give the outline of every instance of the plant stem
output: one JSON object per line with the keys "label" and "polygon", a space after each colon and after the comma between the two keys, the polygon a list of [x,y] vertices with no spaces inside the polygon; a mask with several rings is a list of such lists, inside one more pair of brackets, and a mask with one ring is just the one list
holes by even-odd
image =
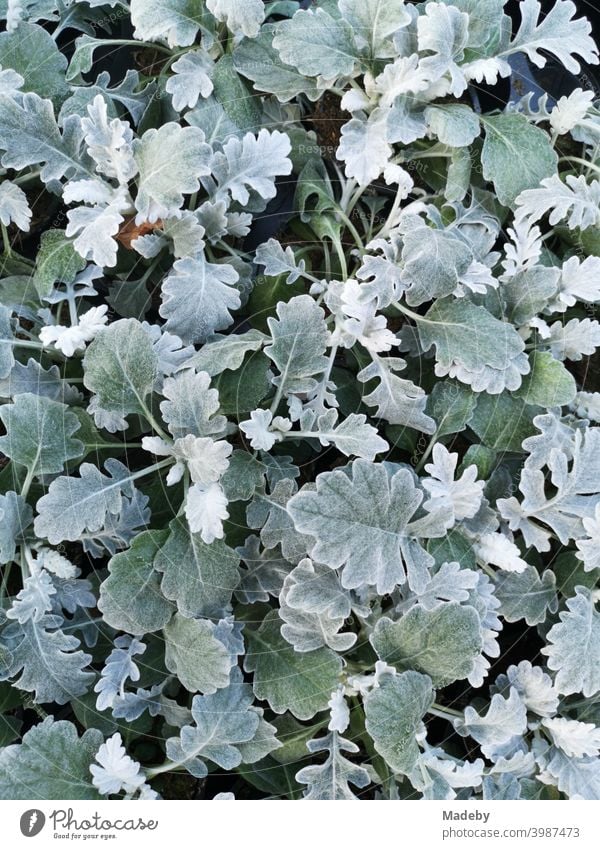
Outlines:
{"label": "plant stem", "polygon": [[155,418],[149,408],[145,405],[143,405],[143,415],[152,428],[163,440],[169,444],[172,444],[173,440],[171,436],[165,432],[165,431]]}
{"label": "plant stem", "polygon": [[559,163],[562,162],[574,162],[579,164],[591,170],[600,175],[600,167],[579,157],[569,156],[564,156],[559,159]]}
{"label": "plant stem", "polygon": [[2,235],[4,253],[7,257],[12,258],[12,250],[8,233],[7,228],[5,224],[0,222],[0,227]]}
{"label": "plant stem", "polygon": [[341,241],[337,240],[333,242],[340,265],[340,276],[342,280],[348,280],[348,272],[345,253]]}
{"label": "plant stem", "polygon": [[449,720],[453,718],[463,717],[463,713],[454,709],[446,707],[435,702],[432,707],[427,712],[438,717]]}
{"label": "plant stem", "polygon": [[40,178],[40,169],[36,170],[14,178],[12,181],[13,183],[18,185],[22,185],[32,180]]}
{"label": "plant stem", "polygon": [[337,215],[342,221],[350,232],[357,246],[360,250],[364,250],[364,244],[360,235],[355,227],[349,218],[342,210],[338,208],[336,212]]}
{"label": "plant stem", "polygon": [[439,436],[437,430],[432,436],[425,450],[418,463],[415,467],[415,472],[420,473],[431,454],[438,440]]}
{"label": "plant stem", "polygon": [[28,469],[26,477],[21,490],[20,495],[24,501],[26,500],[32,483],[34,478],[33,469]]}

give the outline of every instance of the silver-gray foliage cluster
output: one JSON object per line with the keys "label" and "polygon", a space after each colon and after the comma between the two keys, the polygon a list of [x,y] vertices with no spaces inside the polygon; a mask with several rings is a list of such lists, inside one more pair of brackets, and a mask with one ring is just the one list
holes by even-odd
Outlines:
{"label": "silver-gray foliage cluster", "polygon": [[[0,798],[91,799],[214,795],[211,773],[230,773],[230,789],[240,798],[600,799],[600,393],[589,367],[600,340],[594,304],[600,303],[600,105],[584,81],[569,96],[512,99],[504,109],[480,110],[469,92],[510,77],[518,54],[540,69],[551,59],[573,74],[599,61],[590,26],[570,0],[557,0],[544,17],[538,0],[523,0],[514,26],[501,0],[320,0],[303,9],[290,0],[2,0],[0,46],[0,555]],[[295,194],[287,216],[268,203]]]}

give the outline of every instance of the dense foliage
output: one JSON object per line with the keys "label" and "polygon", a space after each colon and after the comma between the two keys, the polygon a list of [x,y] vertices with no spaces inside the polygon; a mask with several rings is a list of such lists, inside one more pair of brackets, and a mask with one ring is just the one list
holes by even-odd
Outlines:
{"label": "dense foliage", "polygon": [[[403,0],[273,0],[0,0],[0,224],[3,240],[0,276],[0,799],[172,798],[447,799],[600,798],[600,395],[591,366],[600,338],[600,107],[583,68],[599,63],[590,25],[569,0],[522,0],[512,21],[502,0],[408,3]],[[514,80],[518,60],[534,71],[553,63],[575,78],[571,93],[558,98],[531,92],[496,102],[480,95]]]}

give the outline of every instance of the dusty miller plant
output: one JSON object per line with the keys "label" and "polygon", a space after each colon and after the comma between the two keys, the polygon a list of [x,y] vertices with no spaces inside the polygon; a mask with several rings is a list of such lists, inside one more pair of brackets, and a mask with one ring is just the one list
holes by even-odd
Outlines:
{"label": "dusty miller plant", "polygon": [[[538,0],[522,0],[515,24],[500,0],[406,3],[401,0],[325,0],[311,4],[249,0],[2,0],[0,12],[0,223],[3,240],[0,287],[0,564],[0,798],[213,798],[215,770],[236,798],[600,799],[600,612],[600,398],[585,371],[600,342],[594,305],[600,301],[600,110],[584,84],[562,99],[513,97],[505,108],[479,109],[470,92],[511,78],[515,55],[542,69],[550,58],[574,74],[599,61],[588,23],[569,0],[557,0],[543,16]],[[280,219],[276,201],[287,193],[294,200]]]}

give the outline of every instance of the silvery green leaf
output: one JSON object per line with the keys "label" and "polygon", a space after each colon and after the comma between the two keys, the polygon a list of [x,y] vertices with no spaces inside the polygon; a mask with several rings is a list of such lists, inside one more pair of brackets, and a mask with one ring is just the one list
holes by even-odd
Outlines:
{"label": "silvery green leaf", "polygon": [[483,646],[482,653],[475,661],[474,667],[468,679],[471,686],[481,687],[491,664],[485,656],[495,658],[500,656],[500,647],[498,643],[498,635],[502,628],[502,624],[497,615],[500,603],[494,594],[494,585],[488,576],[482,572],[478,572],[478,582],[474,589],[470,591],[468,602],[470,606],[474,607],[479,616],[482,628]]}
{"label": "silvery green leaf", "polygon": [[29,231],[32,214],[27,200],[27,196],[18,185],[8,180],[4,180],[0,185],[0,223],[7,226],[14,222],[20,230],[25,232]]}
{"label": "silvery green leaf", "polygon": [[285,103],[293,99],[299,94],[304,94],[313,102],[321,96],[315,80],[301,74],[293,67],[282,62],[272,43],[276,25],[265,24],[256,38],[245,39],[234,49],[233,56],[234,65],[239,74],[253,81],[255,88],[259,91],[274,94],[280,102]]}
{"label": "silvery green leaf", "polygon": [[501,746],[510,742],[515,738],[520,738],[527,728],[527,711],[525,705],[516,689],[511,687],[507,698],[499,694],[493,695],[485,716],[480,715],[471,705],[464,710],[464,719],[458,719],[454,721],[455,728],[463,736],[470,736],[479,744],[484,755],[493,759],[496,750]]}
{"label": "silvery green leaf", "polygon": [[407,303],[413,307],[434,299],[449,295],[454,291],[474,259],[473,255],[462,239],[454,231],[434,229],[423,224],[411,229],[404,237],[404,244],[402,252],[402,260],[404,264],[401,281]]}
{"label": "silvery green leaf", "polygon": [[166,598],[176,602],[179,612],[185,616],[221,616],[228,606],[239,578],[238,566],[239,558],[223,541],[217,540],[209,545],[203,542],[199,534],[191,534],[186,523],[176,519],[170,524],[170,534],[165,544],[160,548],[154,560],[154,567],[163,575],[161,589]]}
{"label": "silvery green leaf", "polygon": [[506,307],[506,315],[509,320],[519,326],[526,324],[545,308],[557,293],[560,276],[560,270],[556,268],[537,266],[517,272],[507,280],[502,280],[500,292]]}
{"label": "silvery green leaf", "polygon": [[22,497],[14,492],[9,492],[0,495],[0,564],[4,565],[13,561],[16,551],[16,544],[23,536],[25,530],[31,523],[33,516],[32,510]]}
{"label": "silvery green leaf", "polygon": [[259,34],[261,24],[265,17],[265,9],[262,0],[207,0],[206,5],[208,9],[218,21],[225,22],[229,31],[236,35],[244,35],[250,38],[254,38]]}
{"label": "silvery green leaf", "polygon": [[387,164],[392,154],[392,147],[387,141],[386,129],[388,117],[388,111],[382,108],[377,108],[365,119],[354,117],[342,127],[340,142],[335,156],[345,163],[345,172],[347,177],[356,179],[360,186],[367,186],[381,175]]}
{"label": "silvery green leaf", "polygon": [[482,787],[482,800],[507,801],[514,801],[522,799],[522,792],[520,782],[512,775],[503,773],[498,775],[494,774],[487,775],[483,778]]}
{"label": "silvery green leaf", "polygon": [[290,574],[293,579],[286,588],[286,604],[294,609],[310,613],[323,614],[331,618],[347,619],[351,611],[351,598],[350,593],[342,588],[336,572],[306,558],[299,563]]}
{"label": "silvery green leaf", "polygon": [[112,557],[108,564],[109,576],[101,583],[98,607],[107,623],[117,630],[139,635],[160,630],[171,618],[174,606],[165,599],[160,590],[160,577],[152,566],[154,558],[161,545],[166,541],[167,531],[145,531],[134,538],[129,549]]}
{"label": "silvery green leaf", "polygon": [[352,27],[344,20],[336,19],[321,7],[314,10],[299,10],[290,20],[282,21],[278,26],[273,39],[273,46],[278,52],[283,62],[296,68],[301,74],[314,77],[321,76],[325,79],[332,80],[338,77],[351,75],[360,54],[354,39]]}
{"label": "silvery green leaf", "polygon": [[506,621],[512,622],[524,619],[531,626],[546,621],[548,611],[555,613],[558,606],[556,591],[556,581],[554,573],[549,570],[544,571],[541,577],[533,566],[527,566],[526,570],[520,573],[500,572],[498,576],[494,595],[501,601],[500,613]]}
{"label": "silvery green leaf", "polygon": [[6,306],[0,304],[0,379],[4,380],[9,377],[15,364],[13,352],[14,336],[11,321],[11,310]]}
{"label": "silvery green leaf", "polygon": [[160,407],[162,415],[174,439],[183,438],[190,434],[199,437],[215,437],[223,434],[227,423],[225,417],[217,414],[219,409],[219,395],[217,390],[210,387],[210,379],[206,372],[196,372],[187,369],[165,380],[161,393],[167,400],[161,402]]}
{"label": "silvery green leaf", "polygon": [[292,567],[277,551],[260,549],[260,540],[258,536],[248,536],[245,541],[244,546],[240,546],[236,550],[246,568],[242,571],[239,584],[236,590],[236,597],[242,604],[252,604],[263,601],[269,601],[269,598],[278,596],[282,588],[284,579]]}
{"label": "silvery green leaf", "polygon": [[415,767],[409,776],[412,786],[423,793],[423,799],[432,800],[455,800],[457,796],[455,789],[464,788],[478,788],[482,782],[484,762],[479,758],[474,762],[467,761],[462,763],[448,757],[442,748],[429,748],[421,754]]}
{"label": "silvery green leaf", "polygon": [[144,413],[146,399],[152,391],[157,374],[157,358],[150,339],[141,324],[135,319],[122,319],[113,323],[101,331],[87,349],[84,359],[84,383],[87,389],[96,394],[99,404],[104,410],[125,416],[131,413]]}
{"label": "silvery green leaf", "polygon": [[[377,430],[371,425],[366,423],[366,415],[352,413],[338,424],[338,410],[331,409],[316,418],[314,433],[324,447],[334,445],[344,456],[355,456],[373,461],[376,455],[389,449],[388,443],[378,435]],[[300,422],[305,438],[312,432],[304,429],[303,418]],[[290,430],[288,436],[292,439],[294,432]]]}
{"label": "silvery green leaf", "polygon": [[583,518],[593,518],[596,505],[600,500],[597,483],[600,472],[600,428],[591,428],[586,432],[576,431],[574,435],[573,462],[569,469],[568,457],[556,447],[551,448],[546,464],[551,472],[550,479],[556,491],[552,497],[548,498],[545,491],[545,474],[540,470],[526,466],[521,473],[519,488],[524,497],[520,504],[515,497],[497,500],[497,507],[513,531],[520,530],[527,544],[532,545],[539,551],[547,551],[550,547],[549,541],[550,533],[544,526],[551,528],[564,545],[571,539],[584,537]]}
{"label": "silvery green leaf", "polygon": [[246,671],[254,673],[253,686],[256,697],[267,701],[274,713],[283,713],[288,709],[297,719],[306,720],[312,718],[318,711],[326,709],[330,693],[336,688],[342,665],[342,659],[328,647],[302,654],[297,652],[282,637],[280,631],[281,621],[276,610],[272,610],[267,614],[258,630],[247,632],[249,647],[244,664]]}
{"label": "silvery green leaf", "polygon": [[520,194],[516,201],[515,222],[518,224],[526,219],[532,225],[550,211],[549,222],[552,226],[565,219],[569,228],[585,230],[600,223],[600,181],[595,180],[588,184],[584,175],[566,175],[564,183],[557,174],[541,181],[541,186],[528,189]]}
{"label": "silvery green leaf", "polygon": [[378,593],[387,594],[408,579],[410,586],[417,589],[428,581],[428,567],[434,562],[418,542],[417,537],[437,537],[445,535],[450,514],[445,511],[415,520],[414,516],[423,500],[423,493],[417,489],[411,471],[401,469],[390,475],[384,465],[357,459],[346,471],[338,470],[318,474],[316,490],[303,490],[291,498],[287,508],[297,530],[315,538],[310,553],[312,558],[332,568],[343,568],[341,580],[344,587],[350,589],[376,585]]}
{"label": "silvery green leaf", "polygon": [[186,343],[203,343],[215,331],[224,329],[234,323],[230,312],[239,308],[241,304],[240,295],[234,284],[238,281],[239,276],[236,270],[229,265],[208,262],[204,254],[199,254],[195,257],[176,260],[172,271],[162,283],[162,304],[159,310],[162,317],[166,319],[165,328],[174,332]]}
{"label": "silvery green leaf", "polygon": [[564,324],[558,321],[551,325],[548,341],[552,355],[557,359],[561,361],[567,360],[580,361],[583,356],[592,356],[600,345],[600,325],[598,321],[587,318],[582,320],[572,319]]}
{"label": "silvery green leaf", "polygon": [[300,295],[287,302],[279,302],[276,309],[278,318],[269,317],[267,321],[273,342],[265,348],[265,352],[278,369],[279,375],[273,381],[277,387],[280,396],[310,392],[318,385],[314,377],[327,369],[327,361],[325,354],[329,340],[329,334],[324,318],[324,312],[309,295]]}
{"label": "silvery green leaf", "polygon": [[88,730],[79,739],[76,727],[72,722],[56,721],[50,716],[43,721],[31,728],[24,736],[21,743],[3,748],[0,752],[0,798],[5,800],[16,799],[82,799],[96,800],[100,798],[97,789],[93,786],[89,768],[103,739],[101,732],[94,728]]}
{"label": "silvery green leaf", "polygon": [[213,91],[213,83],[211,77],[214,65],[210,55],[205,49],[197,49],[186,53],[171,66],[174,73],[166,82],[166,91],[171,94],[174,109],[179,112],[187,108],[194,108],[200,96],[204,98],[208,97]]}
{"label": "silvery green leaf", "polygon": [[556,174],[558,157],[551,145],[549,136],[539,128],[529,123],[524,116],[517,114],[502,114],[495,116],[485,116],[482,120],[486,133],[481,158],[484,178],[493,183],[498,198],[503,205],[512,207],[520,194],[525,191],[537,188],[542,181]]}
{"label": "silvery green leaf", "polygon": [[455,148],[452,152],[448,167],[447,173],[446,184],[444,188],[444,196],[448,202],[458,202],[463,200],[470,189],[472,169],[472,162],[469,150],[462,148]]}
{"label": "silvery green leaf", "polygon": [[21,625],[29,621],[38,622],[42,619],[44,615],[52,609],[53,603],[52,597],[57,593],[50,575],[44,569],[40,569],[24,579],[23,587],[18,593],[11,606],[6,612],[7,618],[17,620]]}
{"label": "silvery green leaf", "polygon": [[430,676],[435,686],[443,687],[455,681],[465,679],[472,671],[474,662],[484,647],[479,616],[473,607],[461,605],[455,602],[446,602],[429,611],[417,604],[395,622],[385,617],[379,620],[370,638],[372,644],[380,658],[400,669],[416,669]]}
{"label": "silvery green leaf", "polygon": [[[68,237],[74,237],[73,246],[81,257],[92,261],[101,268],[115,266],[117,262],[117,253],[118,245],[115,239],[124,220],[123,214],[129,207],[129,199],[124,199],[121,193],[111,191],[98,203],[92,206],[82,206],[69,210],[66,233]],[[64,193],[65,203],[85,199],[77,195],[83,184],[96,181],[79,181],[75,183],[70,183]]]}
{"label": "silvery green leaf", "polygon": [[181,127],[172,121],[158,128],[147,130],[141,138],[136,140],[133,145],[134,158],[139,170],[136,209],[141,220],[153,222],[177,212],[181,208],[186,194],[191,194],[200,188],[199,178],[210,174],[210,158],[213,150],[205,141],[204,133],[197,127]]}
{"label": "silvery green leaf", "polygon": [[477,392],[485,391],[491,394],[499,394],[506,388],[514,391],[521,385],[522,375],[527,373],[530,367],[524,351],[524,342],[512,326],[495,318],[484,307],[475,305],[463,299],[446,298],[435,302],[426,314],[424,320],[418,322],[419,337],[425,351],[436,345],[436,375],[441,376],[449,375],[469,385]]}
{"label": "silvery green leaf", "polygon": [[364,700],[366,729],[373,740],[376,750],[384,759],[394,772],[406,775],[410,773],[416,764],[419,757],[419,746],[416,736],[422,727],[422,719],[433,703],[434,695],[431,679],[427,676],[415,671],[409,671],[396,675],[386,674],[380,677],[379,686],[372,689]]}
{"label": "silvery green leaf", "polygon": [[0,379],[0,398],[14,398],[15,396],[29,393],[49,398],[55,401],[66,401],[73,402],[81,399],[81,396],[76,389],[62,380],[58,366],[54,365],[47,369],[43,368],[35,359],[29,358],[26,364],[16,362],[5,379]]}
{"label": "silvery green leaf", "polygon": [[600,760],[596,757],[572,758],[554,747],[551,751],[552,755],[549,761],[545,766],[547,774],[555,779],[557,788],[570,799],[587,800],[597,800],[600,794]]}
{"label": "silvery green leaf", "polygon": [[241,204],[246,205],[250,198],[250,189],[266,201],[276,195],[275,177],[285,175],[290,175],[293,166],[288,156],[291,150],[291,144],[287,135],[276,130],[271,132],[263,127],[256,136],[249,132],[242,139],[231,138],[223,146],[223,150],[214,154],[211,163],[211,170],[217,181],[218,187],[215,200],[228,200],[229,196]]}
{"label": "silvery green leaf", "polygon": [[512,393],[506,391],[498,395],[489,395],[482,393],[477,397],[477,404],[469,425],[482,441],[484,446],[497,451],[509,451],[517,453],[523,453],[522,443],[527,438],[531,437],[534,432],[532,421],[533,417],[540,412],[539,408],[530,406]]}
{"label": "silvery green leaf", "polygon": [[276,239],[272,238],[257,248],[255,256],[255,262],[259,265],[263,266],[265,275],[270,276],[275,276],[287,274],[286,283],[291,284],[295,282],[303,275],[306,265],[303,259],[297,264],[292,248],[288,245],[284,250],[279,242]]}
{"label": "silvery green leaf", "polygon": [[196,215],[189,212],[183,212],[180,216],[167,219],[163,222],[161,234],[154,232],[137,238],[132,241],[132,247],[145,258],[152,258],[157,257],[164,247],[168,247],[176,258],[181,258],[195,255],[203,250],[205,246],[204,235],[204,229],[199,223]]}
{"label": "silvery green leaf", "polygon": [[204,4],[197,0],[131,0],[131,21],[134,27],[134,38],[144,41],[166,40],[170,47],[186,47],[193,44],[198,31],[201,27],[205,13]]}
{"label": "silvery green leaf", "polygon": [[74,177],[91,176],[81,158],[80,151],[82,132],[80,119],[76,116],[69,117],[64,122],[62,135],[57,125],[51,101],[40,98],[37,94],[32,92],[24,94],[21,104],[4,93],[0,93],[0,149],[5,151],[1,158],[2,167],[21,170],[31,165],[41,165],[40,178],[45,183],[60,179],[65,176]]}
{"label": "silvery green leaf", "polygon": [[394,371],[400,371],[406,367],[406,362],[400,358],[380,357],[374,356],[371,364],[358,373],[357,379],[364,383],[374,379],[379,379],[379,385],[367,395],[363,396],[362,401],[367,405],[377,407],[377,417],[383,418],[391,424],[401,425],[432,434],[435,430],[435,421],[425,413],[427,397],[423,389],[409,380],[395,376]]}
{"label": "silvery green leaf", "polygon": [[114,118],[118,116],[115,103],[125,107],[133,119],[134,123],[138,124],[156,92],[156,86],[154,81],[145,84],[141,83],[139,72],[129,69],[122,80],[116,85],[111,88],[110,84],[111,80],[108,72],[104,71],[99,74],[94,84],[73,88],[71,96],[62,104],[59,116],[59,124],[62,124],[67,116],[74,113],[84,118],[87,114],[87,108],[94,100],[96,96],[101,95],[108,103],[109,112],[115,112]]}
{"label": "silvery green leaf", "polygon": [[[335,597],[327,599],[330,603],[319,611],[298,605],[298,598],[293,606],[288,603],[288,598],[291,591],[299,588],[301,594],[308,581],[317,577],[309,560],[304,560],[286,576],[279,598],[280,604],[279,614],[284,623],[281,628],[281,633],[285,640],[293,646],[296,651],[301,653],[310,652],[323,646],[327,646],[335,651],[343,652],[349,649],[356,641],[356,634],[349,632],[339,634],[348,613],[336,613],[335,604]],[[328,573],[336,579],[335,573],[322,566],[322,578]],[[341,587],[338,586],[338,595],[343,599]]]}
{"label": "silvery green leaf", "polygon": [[323,737],[310,740],[306,743],[309,753],[328,752],[327,759],[321,764],[313,764],[303,767],[296,775],[296,779],[299,783],[307,785],[303,799],[314,800],[357,800],[356,796],[350,787],[350,783],[361,790],[371,782],[369,774],[365,768],[348,760],[343,753],[357,754],[360,750],[357,745],[341,736],[335,731],[331,731]]}
{"label": "silvery green leaf", "polygon": [[114,719],[124,719],[128,722],[132,722],[137,719],[147,710],[150,716],[163,715],[169,725],[176,727],[181,727],[191,720],[191,712],[186,708],[182,707],[162,694],[164,684],[153,685],[150,689],[139,688],[134,692],[129,691],[117,696],[112,707],[112,712]]}
{"label": "silvery green leaf", "polygon": [[14,685],[20,689],[34,694],[34,702],[39,703],[56,702],[60,704],[66,704],[87,691],[95,676],[92,672],[86,670],[92,658],[77,648],[81,645],[76,637],[66,634],[61,630],[62,618],[54,615],[46,615],[37,621],[31,619],[19,626],[15,625],[15,634],[11,641],[11,660],[5,677],[16,678]]}
{"label": "silvery green leaf", "polygon": [[450,79],[449,92],[456,97],[460,96],[467,86],[465,77],[458,65],[464,59],[464,49],[467,45],[469,16],[452,5],[446,5],[442,3],[429,3],[417,20],[417,27],[419,52],[432,53],[422,60],[422,65],[432,80],[437,80],[449,73]]}
{"label": "silvery green leaf", "polygon": [[428,127],[425,117],[425,108],[423,103],[412,95],[402,95],[397,97],[392,107],[389,111],[387,125],[387,139],[390,144],[397,143],[410,144],[426,135]]}
{"label": "silvery green leaf", "polygon": [[513,665],[507,669],[506,675],[497,676],[495,687],[501,692],[506,691],[511,687],[517,690],[528,710],[545,717],[553,716],[558,709],[559,697],[557,690],[553,686],[552,679],[539,666],[534,666],[528,661],[522,661],[517,666]]}
{"label": "silvery green leaf", "polygon": [[405,5],[404,0],[379,0],[340,0],[338,7],[343,17],[351,26],[355,40],[360,47],[366,47],[369,59],[378,59],[393,58],[398,54],[392,37],[411,22],[411,17]]}
{"label": "silvery green leaf", "polygon": [[577,758],[587,756],[597,756],[600,748],[600,729],[591,723],[587,723],[561,717],[543,719],[541,725],[550,736],[555,746],[559,748],[569,757]]}
{"label": "silvery green leaf", "polygon": [[33,283],[39,295],[44,298],[50,296],[56,282],[71,284],[76,278],[78,273],[85,268],[86,262],[76,251],[73,244],[73,240],[67,238],[65,231],[57,229],[50,229],[42,234],[40,248],[36,258],[36,265],[33,277]]}
{"label": "silvery green leaf", "polygon": [[185,688],[191,692],[213,693],[229,684],[230,670],[232,665],[228,649],[216,637],[214,624],[206,619],[188,619],[176,613],[163,630],[165,642],[165,665],[170,672],[176,675]]}
{"label": "silvery green leaf", "polygon": [[227,336],[217,336],[204,344],[198,352],[185,363],[186,368],[190,367],[208,373],[211,377],[220,374],[226,370],[236,371],[242,364],[247,353],[260,350],[268,339],[266,335],[254,329],[241,334],[234,333]]}
{"label": "silvery green leaf", "polygon": [[248,743],[264,733],[260,711],[252,706],[253,699],[252,688],[242,681],[241,673],[234,668],[229,686],[209,695],[195,696],[192,702],[192,714],[194,725],[187,725],[182,728],[179,738],[170,738],[167,742],[167,755],[178,764],[184,765],[195,777],[203,777],[208,773],[204,760],[212,761],[223,769],[230,770],[242,763],[243,757],[238,745],[242,743]]}
{"label": "silvery green leaf", "polygon": [[468,147],[480,133],[480,123],[477,114],[469,107],[463,104],[440,105],[428,106],[425,110],[425,117],[430,131],[445,145],[455,148]]}
{"label": "silvery green leaf", "polygon": [[115,701],[119,696],[124,694],[124,690],[127,680],[138,681],[140,677],[139,667],[133,659],[136,655],[143,654],[147,648],[145,644],[128,636],[120,636],[115,641],[115,647],[111,652],[102,670],[100,678],[93,690],[99,694],[96,703],[97,710],[103,710],[114,705]]}
{"label": "silvery green leaf", "polygon": [[426,511],[433,512],[443,507],[450,511],[454,521],[460,521],[474,517],[478,512],[482,503],[484,482],[475,480],[477,476],[477,468],[473,465],[467,467],[459,478],[455,480],[456,468],[458,461],[458,454],[449,452],[440,442],[433,447],[432,457],[434,461],[425,465],[425,470],[430,477],[422,478],[422,485],[429,495],[428,500],[424,502],[423,506]]}
{"label": "silvery green leaf", "polygon": [[158,371],[165,376],[171,376],[180,370],[194,352],[193,346],[185,346],[179,337],[166,331],[160,325],[143,322],[142,326],[149,336],[152,342],[154,350],[158,358]]}
{"label": "silvery green leaf", "polygon": [[434,386],[432,391],[427,400],[427,410],[436,423],[436,435],[439,437],[461,432],[465,429],[472,417],[476,402],[476,396],[469,389],[458,383],[447,381],[438,381]]}
{"label": "silvery green leaf", "polygon": [[111,457],[104,465],[110,476],[102,474],[96,466],[84,462],[79,469],[80,477],[66,476],[58,477],[51,483],[47,493],[38,500],[36,507],[38,514],[33,523],[36,535],[47,539],[53,546],[65,540],[76,541],[87,531],[91,534],[102,530],[109,514],[118,515],[123,505],[123,493],[132,490],[131,482],[133,477],[121,463]]}
{"label": "silvery green leaf", "polygon": [[96,558],[102,557],[108,554],[113,555],[119,550],[126,548],[134,537],[143,529],[147,527],[150,517],[150,511],[148,507],[148,497],[132,486],[123,497],[119,511],[115,514],[108,512],[103,527],[98,531],[81,536],[84,550]]}
{"label": "silvery green leaf", "polygon": [[252,502],[247,507],[247,521],[250,528],[260,529],[260,535],[263,545],[270,549],[279,545],[286,560],[293,563],[298,563],[306,554],[311,540],[295,528],[293,519],[288,510],[287,505],[292,495],[296,492],[297,488],[293,480],[286,477],[275,483],[271,492],[257,492]]}
{"label": "silvery green leaf", "polygon": [[252,708],[258,713],[260,717],[259,725],[253,738],[246,742],[241,742],[236,745],[242,757],[243,764],[253,764],[259,762],[274,750],[280,748],[283,744],[276,738],[277,728],[263,719],[264,711],[260,708]]}
{"label": "silvery green leaf", "polygon": [[41,97],[58,102],[68,94],[69,89],[65,82],[66,58],[60,51],[51,35],[41,26],[31,23],[21,22],[13,32],[5,32],[0,35],[0,67],[13,70],[23,78],[22,91],[34,92]]}
{"label": "silvery green leaf", "polygon": [[531,370],[524,378],[521,386],[517,393],[526,403],[549,408],[570,404],[574,400],[577,390],[576,381],[563,365],[548,352],[534,351],[530,357]]}
{"label": "silvery green leaf", "polygon": [[547,634],[548,645],[540,651],[548,657],[547,666],[556,673],[555,685],[559,693],[566,695],[581,693],[586,697],[594,696],[600,689],[600,615],[596,610],[594,601],[588,589],[580,586],[576,588],[576,595],[566,601],[567,610],[559,614],[560,622],[554,625]]}
{"label": "silvery green leaf", "polygon": [[26,467],[30,476],[61,473],[67,460],[83,456],[85,447],[82,442],[73,436],[80,428],[79,418],[65,405],[46,397],[31,394],[15,395],[13,403],[0,406],[0,417],[6,430],[6,435],[0,438],[0,451],[15,462]]}
{"label": "silvery green leaf", "polygon": [[471,569],[461,569],[458,562],[445,562],[431,578],[422,590],[416,594],[420,606],[427,611],[437,608],[444,602],[462,602],[469,601],[469,591],[476,587],[478,580],[477,573]]}
{"label": "silvery green leaf", "polygon": [[580,73],[580,65],[575,56],[580,56],[586,63],[598,64],[598,50],[591,36],[591,23],[584,17],[572,20],[577,12],[577,6],[570,0],[556,0],[555,5],[540,18],[541,4],[538,0],[524,0],[520,5],[521,23],[518,31],[510,46],[510,52],[524,52],[537,67],[544,68],[548,60],[540,51],[553,55],[570,71],[574,74]]}
{"label": "silvery green leaf", "polygon": [[229,465],[220,480],[221,485],[228,501],[249,501],[253,496],[256,490],[264,484],[265,470],[259,460],[245,451],[238,450],[233,452],[230,458]]}

